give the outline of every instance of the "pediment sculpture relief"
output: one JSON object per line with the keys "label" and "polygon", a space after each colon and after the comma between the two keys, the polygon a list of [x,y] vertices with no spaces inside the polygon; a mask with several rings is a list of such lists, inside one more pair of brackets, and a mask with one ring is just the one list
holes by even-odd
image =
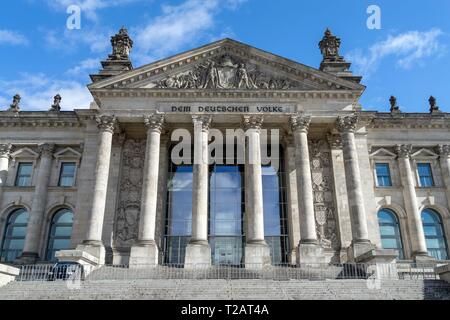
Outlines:
{"label": "pediment sculpture relief", "polygon": [[273,76],[261,71],[258,66],[248,63],[241,59],[233,57],[229,55],[224,55],[219,57],[208,59],[205,63],[201,63],[195,66],[193,70],[183,72],[169,77],[154,83],[156,88],[189,89],[245,89],[250,90],[254,89],[285,90],[294,88],[299,86],[299,84],[286,78],[278,77]]}

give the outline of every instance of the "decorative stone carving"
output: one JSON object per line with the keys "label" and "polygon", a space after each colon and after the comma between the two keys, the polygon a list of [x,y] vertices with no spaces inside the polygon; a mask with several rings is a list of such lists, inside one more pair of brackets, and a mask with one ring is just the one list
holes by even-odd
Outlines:
{"label": "decorative stone carving", "polygon": [[212,116],[198,116],[194,115],[193,117],[192,115],[192,119],[194,126],[200,124],[202,129],[202,131],[208,131],[212,122]]}
{"label": "decorative stone carving", "polygon": [[261,89],[284,90],[291,89],[299,86],[299,84],[286,78],[278,77],[273,76],[259,70],[258,66],[250,64],[241,59],[226,54],[221,56],[212,58],[205,63],[201,63],[194,66],[193,70],[182,72],[168,77],[155,83],[155,87],[160,88],[185,89],[244,89],[248,90],[255,89]]}
{"label": "decorative stone carving", "polygon": [[116,215],[114,229],[114,239],[116,247],[131,247],[138,238],[139,223],[141,200],[142,185],[146,140],[135,140],[129,139],[124,142],[122,154],[123,158],[119,192],[119,200]]}
{"label": "decorative stone carving", "polygon": [[323,56],[324,60],[331,61],[341,61],[344,59],[339,55],[339,51],[341,43],[341,39],[333,35],[332,35],[331,31],[327,28],[324,35],[323,39],[319,42],[319,47]]}
{"label": "decorative stone carving", "polygon": [[336,134],[328,134],[327,137],[328,142],[331,148],[334,149],[342,149],[343,145],[342,144],[342,138],[340,135]]}
{"label": "decorative stone carving", "polygon": [[5,158],[9,158],[11,152],[12,146],[11,144],[0,144],[0,157]]}
{"label": "decorative stone carving", "polygon": [[116,119],[115,116],[103,115],[99,116],[95,116],[97,117],[95,118],[98,126],[100,130],[108,131],[112,133],[114,132],[115,127],[116,123]]}
{"label": "decorative stone carving", "polygon": [[264,117],[259,115],[252,115],[250,116],[243,116],[243,126],[245,130],[253,129],[254,130],[260,130],[262,127],[264,121]]}
{"label": "decorative stone carving", "polygon": [[430,96],[429,100],[430,108],[430,113],[440,112],[439,107],[438,105],[437,107],[437,102],[435,97],[431,96]]}
{"label": "decorative stone carving", "polygon": [[18,112],[20,112],[20,106],[21,96],[18,94],[17,94],[13,97],[13,101],[11,105],[10,106],[9,111]]}
{"label": "decorative stone carving", "polygon": [[450,157],[450,145],[439,145],[437,148],[438,154],[442,157]]}
{"label": "decorative stone carving", "polygon": [[335,251],[337,255],[341,247],[340,246],[337,234],[335,212],[335,207],[333,199],[333,192],[331,160],[331,154],[329,146],[325,140],[320,140],[318,141],[311,141],[309,146],[311,163],[311,171],[314,196],[314,202],[317,233],[320,243],[323,247]]}
{"label": "decorative stone carving", "polygon": [[39,151],[41,155],[41,156],[52,157],[53,153],[55,149],[55,145],[53,144],[43,144],[39,145]]}
{"label": "decorative stone carving", "polygon": [[304,132],[308,133],[311,120],[311,117],[309,116],[294,115],[290,117],[290,123],[292,130],[293,131],[300,130],[303,132]]}
{"label": "decorative stone carving", "polygon": [[133,46],[133,42],[129,36],[126,28],[122,27],[116,35],[111,38],[111,43],[113,51],[109,56],[108,60],[129,60],[129,55],[131,50]]}
{"label": "decorative stone carving", "polygon": [[54,101],[52,106],[51,107],[50,111],[57,111],[57,112],[61,111],[61,107],[60,105],[62,98],[58,93],[54,98]]}
{"label": "decorative stone carving", "polygon": [[400,108],[397,104],[397,98],[393,96],[391,96],[389,102],[390,100],[390,112],[393,113],[398,113],[400,112]]}
{"label": "decorative stone carving", "polygon": [[346,116],[339,116],[337,120],[337,126],[338,130],[342,133],[351,132],[355,132],[358,121],[359,120],[357,114],[352,114],[354,115]]}
{"label": "decorative stone carving", "polygon": [[148,129],[153,130],[155,130],[161,133],[161,132],[163,129],[165,118],[164,114],[160,114],[156,113],[155,114],[144,116],[144,123]]}
{"label": "decorative stone carving", "polygon": [[409,158],[412,152],[412,145],[407,145],[403,144],[405,145],[398,145],[395,147],[395,151],[399,158]]}

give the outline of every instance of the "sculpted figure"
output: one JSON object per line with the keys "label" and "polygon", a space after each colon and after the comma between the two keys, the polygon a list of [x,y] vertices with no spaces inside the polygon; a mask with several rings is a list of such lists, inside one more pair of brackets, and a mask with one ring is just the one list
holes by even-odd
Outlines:
{"label": "sculpted figure", "polygon": [[61,108],[60,104],[62,99],[60,95],[58,93],[54,98],[54,102],[52,106],[51,107],[50,111],[58,111],[58,113],[61,109]]}
{"label": "sculpted figure", "polygon": [[247,71],[246,66],[243,62],[242,64],[240,64],[238,69],[237,72],[238,80],[239,78],[238,88],[242,88],[243,87],[247,89],[254,89],[257,87],[256,86],[253,82],[249,76]]}
{"label": "sculpted figure", "polygon": [[19,112],[20,110],[20,104],[21,98],[19,94],[17,94],[13,97],[13,101],[11,105],[9,110],[15,112]]}
{"label": "sculpted figure", "polygon": [[210,84],[212,88],[219,88],[221,87],[220,83],[219,74],[216,65],[214,61],[210,61],[208,68],[207,67],[206,78],[205,83],[203,87],[205,90]]}

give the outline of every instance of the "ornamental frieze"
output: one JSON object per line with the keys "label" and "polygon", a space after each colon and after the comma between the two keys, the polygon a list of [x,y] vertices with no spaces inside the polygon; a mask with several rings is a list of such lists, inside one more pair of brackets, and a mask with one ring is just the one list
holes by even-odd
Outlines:
{"label": "ornamental frieze", "polygon": [[182,89],[239,89],[250,90],[254,89],[277,90],[282,90],[297,89],[301,87],[301,83],[279,76],[275,76],[263,71],[256,65],[230,55],[226,54],[221,56],[208,59],[207,61],[196,65],[193,69],[176,74],[155,82],[153,86],[157,88]]}

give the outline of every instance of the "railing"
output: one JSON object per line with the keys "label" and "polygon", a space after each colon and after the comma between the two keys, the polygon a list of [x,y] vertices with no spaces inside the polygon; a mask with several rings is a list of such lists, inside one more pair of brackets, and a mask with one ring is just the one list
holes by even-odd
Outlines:
{"label": "railing", "polygon": [[185,266],[181,264],[165,265],[142,265],[132,266],[124,265],[104,266],[91,270],[86,268],[75,270],[55,270],[53,265],[37,265],[21,266],[21,272],[15,281],[33,281],[72,280],[97,281],[132,280],[196,279],[200,280],[215,279],[238,280],[238,279],[257,280],[321,280],[334,279],[339,280],[360,279],[364,280],[383,279],[401,280],[440,279],[435,270],[435,265],[418,265],[406,263],[400,264],[350,264],[313,264],[296,266],[290,265],[267,266],[255,265],[248,265],[244,267],[199,265]]}

